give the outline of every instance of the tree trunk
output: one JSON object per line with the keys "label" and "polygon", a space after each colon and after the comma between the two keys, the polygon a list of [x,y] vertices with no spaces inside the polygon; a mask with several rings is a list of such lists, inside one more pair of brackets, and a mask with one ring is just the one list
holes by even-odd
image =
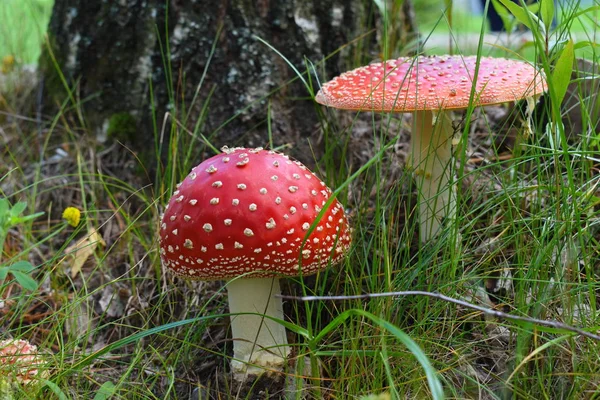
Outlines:
{"label": "tree trunk", "polygon": [[[288,61],[318,90],[315,73],[305,73],[314,66],[319,80],[329,79],[344,70],[378,57],[380,36],[373,33],[381,17],[373,0],[258,0],[254,1],[162,0],[116,0],[112,1],[56,0],[49,28],[49,36],[52,52],[47,51],[42,55],[41,64],[46,76],[46,104],[53,106],[64,101],[67,95],[62,80],[56,72],[58,66],[74,90],[71,100],[77,104],[89,130],[101,138],[109,134],[130,142],[134,149],[143,152],[154,139],[153,132],[159,131],[166,110],[191,131],[203,114],[200,130],[217,147],[224,145],[264,146],[268,143],[267,112],[270,106],[271,128],[275,145],[294,143],[292,154],[304,161],[311,157],[306,137],[318,138],[315,107],[307,89],[297,77]],[[262,39],[284,56],[286,60],[258,38]],[[413,24],[407,24],[407,31],[413,32]],[[153,128],[153,117],[159,128]],[[51,114],[51,106],[44,110]]]}

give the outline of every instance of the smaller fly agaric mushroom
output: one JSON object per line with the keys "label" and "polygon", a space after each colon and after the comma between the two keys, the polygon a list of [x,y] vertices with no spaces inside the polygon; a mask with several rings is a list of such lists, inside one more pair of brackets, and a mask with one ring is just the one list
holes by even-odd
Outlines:
{"label": "smaller fly agaric mushroom", "polygon": [[14,378],[16,382],[23,385],[28,384],[40,376],[39,367],[44,363],[35,345],[31,345],[27,340],[17,340],[9,339],[0,341],[0,377]]}
{"label": "smaller fly agaric mushroom", "polygon": [[444,216],[453,216],[455,212],[454,195],[455,189],[451,183],[452,138],[454,133],[451,110],[465,109],[470,105],[475,69],[479,65],[478,76],[472,101],[474,106],[483,106],[526,99],[535,99],[547,90],[546,81],[538,70],[526,62],[501,58],[467,56],[420,56],[416,58],[405,57],[372,64],[349,71],[324,84],[315,99],[323,105],[348,110],[384,112],[413,112],[413,125],[410,149],[410,161],[417,177],[419,204],[420,236],[423,243],[439,233]]}
{"label": "smaller fly agaric mushroom", "polygon": [[[319,215],[332,195],[331,190],[300,162],[291,160],[286,155],[261,149],[223,148],[224,153],[208,159],[196,166],[177,188],[169,202],[162,218],[160,230],[160,252],[163,265],[181,277],[205,280],[232,279],[247,274],[241,278],[231,280],[227,285],[230,313],[235,314],[231,321],[234,349],[232,368],[236,379],[243,379],[244,373],[257,374],[267,369],[279,370],[290,352],[284,326],[267,317],[239,313],[262,314],[280,320],[284,320],[278,277],[313,274],[342,259],[350,246],[351,239],[347,219],[342,205],[335,198],[318,220]],[[314,223],[313,231],[306,237]]]}

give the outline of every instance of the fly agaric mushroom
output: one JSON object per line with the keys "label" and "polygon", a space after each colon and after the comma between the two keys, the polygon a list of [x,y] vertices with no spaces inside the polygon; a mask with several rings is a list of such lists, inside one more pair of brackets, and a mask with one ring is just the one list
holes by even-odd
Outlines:
{"label": "fly agaric mushroom", "polygon": [[30,383],[40,375],[39,367],[44,363],[35,345],[31,345],[27,340],[17,340],[9,339],[0,341],[0,377],[14,377],[17,383],[25,385]]}
{"label": "fly agaric mushroom", "polygon": [[328,106],[347,110],[385,112],[413,112],[413,124],[410,148],[410,163],[415,172],[418,190],[419,204],[420,237],[422,242],[426,242],[438,233],[444,218],[455,214],[454,188],[451,182],[451,162],[454,130],[452,124],[451,110],[466,109],[470,104],[474,73],[478,63],[479,67],[473,102],[474,106],[482,106],[527,99],[535,99],[548,89],[545,80],[538,70],[526,62],[501,58],[468,56],[421,56],[416,58],[405,57],[372,64],[349,71],[324,84],[314,99],[319,103]]}
{"label": "fly agaric mushroom", "polygon": [[[332,195],[331,190],[300,162],[291,160],[286,155],[261,149],[223,148],[224,153],[208,159],[196,166],[176,189],[162,218],[160,230],[160,251],[163,264],[174,273],[185,278],[206,280],[231,279],[246,274],[248,275],[231,281],[227,285],[230,314],[247,313],[263,314],[282,321],[284,317],[278,277],[313,274],[342,259],[350,246],[350,232],[344,208],[335,198],[317,222],[317,218]],[[257,374],[266,369],[279,370],[290,352],[284,326],[269,318],[247,314],[233,316],[231,322],[234,345],[232,368],[236,379],[243,379],[244,373]],[[314,229],[306,239],[307,233],[314,223]]]}

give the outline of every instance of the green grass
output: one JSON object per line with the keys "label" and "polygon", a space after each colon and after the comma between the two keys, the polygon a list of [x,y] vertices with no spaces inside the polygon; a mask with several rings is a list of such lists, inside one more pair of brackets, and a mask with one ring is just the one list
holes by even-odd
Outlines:
{"label": "green grass", "polygon": [[[195,386],[225,397],[233,391],[224,377],[231,352],[226,329],[226,297],[221,282],[204,283],[176,282],[161,267],[157,249],[157,220],[175,186],[198,161],[189,151],[193,144],[210,153],[212,147],[200,137],[198,125],[189,136],[178,121],[170,120],[169,160],[150,177],[128,171],[152,170],[122,148],[108,152],[82,133],[77,121],[68,117],[67,109],[75,105],[67,103],[40,135],[33,120],[1,120],[0,195],[13,202],[27,201],[29,214],[43,210],[46,216],[14,227],[0,255],[0,267],[28,259],[37,266],[38,290],[29,293],[10,280],[0,284],[2,336],[30,339],[46,351],[47,380],[25,388],[15,387],[17,398],[76,398],[187,399]],[[463,150],[455,167],[459,179],[458,218],[434,241],[420,246],[412,210],[416,202],[410,172],[404,168],[401,148],[395,147],[397,136],[408,138],[407,123],[397,115],[364,114],[342,119],[339,112],[317,108],[315,114],[322,128],[325,156],[316,162],[318,172],[351,212],[355,240],[347,261],[312,278],[285,280],[289,295],[349,295],[407,290],[433,291],[522,316],[558,321],[596,331],[600,323],[597,302],[600,251],[597,137],[586,133],[593,117],[581,114],[582,131],[570,132],[560,124],[562,89],[569,79],[568,46],[547,47],[540,31],[527,47],[549,78],[549,101],[539,105],[534,134],[525,139],[520,119],[507,119],[503,126],[491,126],[492,116],[476,112],[464,128]],[[286,312],[299,364],[313,367],[288,371],[300,389],[314,398],[357,398],[375,393],[387,393],[397,399],[434,397],[438,378],[446,398],[589,398],[600,389],[600,343],[557,329],[496,319],[425,296],[307,303],[288,300]],[[100,230],[107,245],[88,243],[78,246],[92,249],[80,273],[73,274],[69,248],[93,229]],[[555,42],[562,43],[574,31],[593,37],[596,28],[585,14],[586,25],[562,20],[553,32]],[[0,49],[28,62],[35,59],[37,43],[17,40]],[[83,211],[83,220],[75,229],[59,218],[65,207],[74,205]],[[577,40],[589,61],[598,66],[596,48]],[[175,114],[183,122],[190,108],[179,105],[174,94]],[[508,148],[500,142],[501,131],[518,135]],[[155,146],[160,146],[162,115],[156,115]],[[356,128],[370,128],[358,144],[350,133]],[[30,12],[9,1],[13,15]],[[296,66],[307,81],[307,93],[314,91],[306,71]],[[488,284],[499,288],[492,297],[483,289]],[[581,89],[575,93],[580,103],[588,103]],[[522,114],[518,107],[508,113]]]}
{"label": "green grass", "polygon": [[8,55],[16,56],[17,60],[21,63],[28,64],[36,64],[41,52],[40,42],[43,40],[43,36],[51,14],[53,0],[2,0],[0,3],[0,20],[4,22],[0,26],[0,59]]}

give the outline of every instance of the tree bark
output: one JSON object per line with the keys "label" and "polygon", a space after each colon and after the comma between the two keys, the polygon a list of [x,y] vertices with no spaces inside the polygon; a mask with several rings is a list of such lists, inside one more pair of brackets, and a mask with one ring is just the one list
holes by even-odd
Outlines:
{"label": "tree bark", "polygon": [[[296,75],[288,61],[318,90],[312,67],[320,80],[329,79],[344,70],[377,58],[380,36],[374,33],[381,15],[372,0],[258,0],[254,1],[162,0],[116,0],[112,1],[56,0],[48,32],[54,61],[49,51],[44,52],[41,62],[46,78],[46,105],[60,104],[66,97],[62,79],[56,72],[57,65],[75,91],[72,99],[81,110],[89,130],[101,138],[115,129],[126,131],[134,149],[143,150],[153,140],[153,117],[160,128],[166,110],[191,131],[204,111],[205,115],[200,130],[217,147],[224,145],[264,146],[268,143],[267,110],[271,110],[271,127],[275,145],[294,143],[293,155],[306,162],[311,155],[306,138],[318,138],[314,104],[300,78],[289,83]],[[262,39],[284,56],[287,61],[258,39]],[[414,33],[414,24],[407,24],[407,29]],[[134,126],[124,127],[130,121]]]}

